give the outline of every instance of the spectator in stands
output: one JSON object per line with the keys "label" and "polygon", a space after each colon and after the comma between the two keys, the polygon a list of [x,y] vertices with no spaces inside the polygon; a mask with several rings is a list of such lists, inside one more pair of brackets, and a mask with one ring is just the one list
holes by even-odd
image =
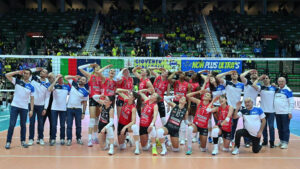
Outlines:
{"label": "spectator in stands", "polygon": [[295,45],[294,50],[295,48],[296,58],[300,58],[300,41],[298,40]]}

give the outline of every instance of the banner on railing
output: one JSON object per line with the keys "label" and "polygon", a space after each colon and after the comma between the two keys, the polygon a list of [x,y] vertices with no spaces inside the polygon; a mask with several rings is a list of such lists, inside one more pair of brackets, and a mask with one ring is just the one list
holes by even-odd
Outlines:
{"label": "banner on railing", "polygon": [[172,72],[175,71],[181,70],[181,60],[173,59],[175,60],[163,60],[159,59],[155,60],[151,59],[135,59],[131,61],[133,61],[134,62],[128,65],[133,65],[133,67],[140,67],[144,68],[155,67],[161,67],[166,69]]}
{"label": "banner on railing", "polygon": [[181,70],[183,71],[187,71],[192,70],[196,72],[203,70],[210,70],[215,71],[221,73],[233,70],[235,70],[239,73],[242,73],[242,61],[226,60],[227,61],[213,60],[182,60],[181,63]]}

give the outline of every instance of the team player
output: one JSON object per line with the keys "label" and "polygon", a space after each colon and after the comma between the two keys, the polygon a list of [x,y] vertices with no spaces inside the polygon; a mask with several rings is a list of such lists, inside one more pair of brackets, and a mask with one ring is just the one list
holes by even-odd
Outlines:
{"label": "team player", "polygon": [[117,89],[116,92],[124,99],[124,103],[122,105],[118,123],[118,132],[117,130],[119,144],[121,149],[126,149],[125,139],[126,137],[126,133],[129,131],[133,131],[133,136],[135,143],[136,148],[134,153],[137,155],[140,154],[139,145],[139,131],[138,127],[136,123],[136,115],[137,111],[135,103],[135,99],[139,99],[140,96],[135,92],[128,91],[127,89]]}
{"label": "team player", "polygon": [[[160,95],[161,99],[157,104],[158,106],[159,114],[161,119],[162,125],[165,125],[166,123],[166,113],[164,101],[164,98],[165,92],[168,97],[170,94],[170,85],[168,79],[168,71],[165,69],[163,68],[158,69],[161,71],[161,75],[153,71],[150,72],[155,75],[155,79],[153,85],[155,92]],[[153,70],[152,68],[151,70]]]}
{"label": "team player", "polygon": [[[256,106],[256,100],[259,93],[261,87],[259,83],[255,83],[257,84],[255,85],[252,84],[258,79],[258,74],[257,70],[253,69],[246,71],[240,75],[241,80],[244,84],[244,99],[250,97],[253,101],[254,106]],[[244,77],[250,73],[250,80],[248,80]]]}
{"label": "team player", "polygon": [[86,85],[87,81],[86,77],[71,76],[70,75],[66,76],[65,77],[65,78],[71,86],[70,94],[69,97],[67,105],[67,144],[65,145],[70,146],[72,143],[72,133],[73,121],[75,117],[76,134],[76,138],[78,144],[82,145],[83,143],[81,139],[81,120],[84,119],[87,103],[89,92],[88,94],[88,89],[85,88],[85,83]]}
{"label": "team player", "polygon": [[37,141],[40,145],[44,145],[43,134],[44,129],[43,120],[43,113],[45,102],[49,96],[48,93],[48,88],[50,85],[47,78],[48,76],[48,71],[45,69],[39,67],[37,68],[31,69],[32,72],[40,72],[39,76],[35,75],[32,76],[31,84],[32,84],[35,90],[34,95],[34,104],[33,115],[30,119],[29,132],[29,139],[28,144],[29,146],[33,145],[34,140],[35,126],[35,121],[37,116],[38,130],[38,137]]}
{"label": "team player", "polygon": [[65,144],[65,135],[66,131],[65,127],[66,123],[67,97],[71,89],[69,85],[67,85],[63,84],[63,78],[61,74],[57,74],[55,81],[49,86],[48,90],[53,93],[53,102],[51,108],[51,116],[52,126],[51,131],[52,129],[52,134],[50,137],[50,146],[54,146],[56,142],[57,125],[58,117],[59,115],[60,123],[60,144],[63,145]]}
{"label": "team player", "polygon": [[[29,146],[25,143],[26,135],[26,122],[28,110],[28,103],[30,102],[29,118],[33,115],[34,101],[34,88],[31,84],[29,79],[32,73],[29,69],[26,69],[21,71],[16,71],[5,74],[6,78],[15,85],[15,89],[10,112],[10,119],[5,148],[10,150],[10,147],[14,130],[14,128],[16,124],[18,116],[19,113],[20,115],[20,120],[21,132],[20,130],[21,138],[21,143],[22,147],[26,148]],[[12,77],[15,75],[21,75],[23,79]]]}
{"label": "team player", "polygon": [[194,92],[187,94],[188,99],[197,104],[197,109],[193,123],[189,123],[188,132],[188,140],[187,145],[188,149],[187,150],[186,155],[191,155],[192,153],[192,134],[198,132],[200,133],[200,150],[203,152],[207,151],[206,150],[206,145],[208,133],[208,121],[211,117],[211,112],[207,112],[207,108],[214,102],[210,103],[212,97],[210,93],[205,93],[205,94],[202,100],[199,99],[194,97],[193,96],[197,94],[202,94],[207,91],[203,90],[199,90],[201,91]]}
{"label": "team player", "polygon": [[113,156],[114,152],[114,109],[112,105],[114,99],[112,96],[98,95],[94,95],[93,98],[96,101],[101,105],[102,105],[100,108],[100,117],[98,127],[99,136],[99,140],[101,140],[101,146],[103,150],[105,150],[109,149],[108,154]]}
{"label": "team player", "polygon": [[173,102],[170,101],[170,99],[175,97],[177,96],[173,96],[165,99],[165,100],[172,108],[169,118],[165,126],[157,130],[157,136],[159,139],[162,146],[162,150],[160,154],[162,155],[166,155],[167,151],[167,150],[164,137],[169,134],[171,138],[172,147],[172,149],[175,153],[179,151],[179,138],[178,140],[179,134],[180,125],[183,119],[184,123],[188,124],[188,115],[187,102],[186,97],[182,97],[179,99],[179,103],[178,105]]}
{"label": "team player", "polygon": [[214,146],[212,153],[212,155],[214,155],[218,154],[218,142],[219,136],[220,134],[223,138],[224,139],[223,143],[223,151],[228,152],[229,150],[229,146],[231,139],[232,116],[233,114],[233,107],[228,105],[226,95],[221,95],[214,98],[219,98],[218,101],[220,105],[219,107],[215,107],[210,110],[207,110],[215,114],[216,114],[216,124],[213,128],[212,130],[212,134]]}
{"label": "team player", "polygon": [[233,118],[238,118],[242,116],[244,121],[244,128],[239,130],[236,132],[235,143],[235,147],[233,151],[232,152],[233,155],[239,154],[240,140],[242,136],[245,137],[249,138],[252,143],[252,149],[253,153],[257,153],[261,150],[260,139],[266,123],[264,111],[260,108],[256,107],[253,106],[253,100],[249,97],[244,100],[245,104],[245,108],[241,108],[241,102],[237,102],[236,109],[234,113]]}
{"label": "team player", "polygon": [[[191,88],[189,84],[185,79],[186,79],[185,73],[181,71],[176,71],[178,72],[173,72],[169,77],[168,79],[170,84],[173,85],[174,90],[174,94],[175,96],[177,95],[179,97],[175,97],[173,101],[174,103],[179,104],[179,100],[181,97],[182,96],[186,97],[187,94],[190,93]],[[187,125],[186,127],[185,123],[181,123],[180,131],[179,136],[179,140],[181,145],[185,145],[186,131]],[[180,77],[179,78],[178,80],[176,80],[172,78],[176,75],[175,74]]]}
{"label": "team player", "polygon": [[[238,73],[235,71],[230,71],[220,74],[219,74],[216,76],[217,78],[220,82],[222,84],[225,86],[225,90],[227,98],[228,105],[233,106],[231,107],[236,108],[236,104],[240,101],[242,92],[244,89],[244,84],[238,81]],[[231,134],[231,138],[232,142],[231,141],[230,146],[232,146],[232,144],[235,134],[237,126],[238,120],[239,119],[233,119]],[[231,81],[228,81],[222,78],[227,75],[231,75]],[[245,139],[246,144],[246,147],[250,147],[250,145],[247,141],[247,139]]]}
{"label": "team player", "polygon": [[[95,64],[87,64],[78,67],[79,71],[87,78],[89,89],[89,110],[90,118],[88,132],[88,145],[89,147],[93,146],[93,143],[97,144],[98,142],[99,144],[98,137],[98,125],[97,123],[100,112],[99,106],[101,105],[91,98],[95,95],[100,95],[101,93],[101,82],[102,84],[101,78],[95,72],[99,71],[100,67],[99,65]],[[94,73],[92,73],[92,74],[87,71],[83,70],[88,68],[92,68],[94,69]]]}
{"label": "team player", "polygon": [[[140,132],[139,130],[140,137],[140,141],[142,146],[142,150],[148,151],[147,150],[151,147],[148,143],[148,134],[149,134],[152,144],[152,153],[153,155],[157,155],[156,142],[155,137],[156,139],[156,134],[155,125],[154,127],[157,118],[158,112],[158,108],[157,104],[160,100],[160,96],[156,93],[151,94],[148,98],[144,93],[147,93],[147,91],[144,91],[149,89],[142,89],[144,90],[139,90],[139,93],[144,101],[144,105],[141,112],[140,119]],[[150,92],[149,90],[148,93]]]}
{"label": "team player", "polygon": [[261,102],[260,100],[260,106],[264,112],[266,116],[266,125],[263,131],[263,141],[262,145],[264,146],[268,145],[268,138],[267,125],[269,128],[269,138],[270,148],[274,148],[275,135],[274,134],[274,125],[275,113],[274,104],[275,92],[277,91],[277,87],[271,85],[269,76],[265,75],[263,75],[254,81],[253,86],[256,86],[259,80],[262,81],[263,81],[263,85],[261,86],[260,93]]}

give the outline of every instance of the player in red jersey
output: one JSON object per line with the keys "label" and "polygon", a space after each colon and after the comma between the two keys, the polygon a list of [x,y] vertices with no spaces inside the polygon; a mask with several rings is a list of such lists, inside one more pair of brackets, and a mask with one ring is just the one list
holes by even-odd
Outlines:
{"label": "player in red jersey", "polygon": [[143,108],[142,108],[140,120],[140,129],[139,133],[140,135],[140,140],[142,147],[143,150],[147,150],[151,147],[150,146],[148,143],[148,133],[150,137],[152,144],[152,153],[153,155],[157,155],[156,144],[156,139],[155,141],[156,135],[155,124],[157,117],[158,113],[158,109],[157,102],[161,101],[160,100],[160,96],[156,93],[154,93],[148,97],[145,95],[143,90],[147,90],[145,89],[141,90],[140,89],[139,93],[143,99],[145,104]]}
{"label": "player in red jersey", "polygon": [[[210,103],[212,96],[210,93],[205,93],[207,91],[203,90],[199,90],[201,91],[194,92],[187,95],[188,99],[197,104],[197,109],[193,123],[190,123],[188,129],[188,152],[187,150],[186,154],[189,155],[192,153],[192,134],[198,132],[200,133],[200,141],[201,143],[200,148],[202,152],[205,152],[206,150],[206,146],[208,131],[208,120],[209,120],[211,116],[211,112],[208,112],[206,109],[214,103],[212,102]],[[194,97],[193,96],[197,94],[203,94],[204,92],[205,94],[203,100],[200,100]]]}
{"label": "player in red jersey", "polygon": [[[186,77],[184,72],[180,71],[176,71],[178,72],[173,72],[169,77],[168,79],[170,84],[173,85],[174,91],[174,95],[178,96],[179,97],[175,97],[173,100],[174,103],[179,104],[180,96],[182,96],[186,97],[186,96],[189,92],[190,94],[191,86],[186,80]],[[179,135],[179,140],[181,145],[185,145],[186,131],[187,125],[186,127],[185,123],[181,123],[181,125]],[[176,80],[172,78],[176,75],[175,74],[180,77],[179,78],[178,80]],[[189,107],[188,108],[189,110]]]}
{"label": "player in red jersey", "polygon": [[100,112],[99,106],[101,105],[91,98],[95,95],[100,95],[101,93],[101,77],[100,77],[96,74],[90,73],[84,70],[84,69],[89,68],[93,68],[95,73],[96,72],[99,71],[100,67],[98,64],[87,64],[78,67],[79,71],[88,79],[89,93],[89,110],[90,118],[88,132],[88,145],[89,147],[93,146],[93,143],[97,144],[99,143],[98,136],[98,127],[97,123]]}
{"label": "player in red jersey", "polygon": [[[150,74],[150,71],[147,69],[142,69],[141,67],[137,67],[132,70],[132,71],[135,76],[140,80],[139,85],[139,90],[143,90],[145,93],[143,93],[147,96],[155,91],[154,90],[154,89],[152,84],[149,78]],[[150,90],[144,90],[142,89],[152,89]],[[140,73],[137,72],[137,70],[140,70]]]}
{"label": "player in red jersey", "polygon": [[109,96],[113,97],[112,105],[114,108],[115,97],[115,93],[117,85],[117,83],[114,79],[115,75],[115,69],[110,69],[109,73],[109,77],[104,77],[102,73],[105,69],[108,69],[114,66],[112,65],[108,65],[102,68],[99,71],[95,72],[101,77],[102,83],[102,90],[101,94],[106,95],[104,96]]}
{"label": "player in red jersey", "polygon": [[124,103],[121,108],[121,111],[118,124],[118,130],[117,135],[118,133],[118,139],[120,147],[120,149],[126,149],[125,139],[126,137],[126,133],[129,131],[133,131],[133,135],[136,147],[135,152],[136,155],[140,154],[139,145],[139,130],[137,125],[136,124],[136,116],[137,108],[136,110],[135,100],[139,98],[140,96],[135,92],[128,91],[127,89],[119,89],[119,88],[115,91],[124,99]]}
{"label": "player in red jersey", "polygon": [[163,125],[165,125],[166,121],[166,112],[165,108],[164,99],[165,92],[167,92],[166,95],[169,96],[170,94],[170,85],[168,79],[168,70],[164,69],[165,68],[160,68],[158,69],[162,72],[161,73],[160,75],[152,70],[157,69],[159,68],[151,68],[153,69],[150,69],[152,74],[155,75],[156,78],[155,79],[153,85],[155,92],[160,95],[161,99],[158,103],[157,103],[160,116],[162,124]]}
{"label": "player in red jersey", "polygon": [[227,99],[226,95],[217,96],[217,99],[219,96],[219,99],[220,107],[215,107],[211,109],[209,107],[208,111],[210,111],[215,114],[216,114],[217,120],[217,124],[213,127],[212,131],[212,135],[214,144],[214,148],[212,152],[212,155],[214,155],[218,154],[218,141],[219,135],[223,135],[222,136],[224,139],[223,151],[228,152],[229,152],[229,146],[231,138],[232,118],[233,111],[234,109],[233,107],[228,105],[227,103]]}

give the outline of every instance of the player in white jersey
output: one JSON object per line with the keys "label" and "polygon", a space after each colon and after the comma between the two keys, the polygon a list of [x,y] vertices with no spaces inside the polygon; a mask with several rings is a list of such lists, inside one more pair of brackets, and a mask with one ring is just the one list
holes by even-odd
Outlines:
{"label": "player in white jersey", "polygon": [[[6,143],[5,147],[6,149],[10,149],[10,147],[14,130],[14,128],[16,124],[19,113],[20,115],[21,137],[21,145],[25,148],[29,147],[28,146],[25,142],[26,136],[26,122],[28,110],[28,104],[30,101],[30,107],[29,116],[30,118],[33,114],[34,100],[34,87],[30,84],[30,80],[29,79],[31,75],[31,71],[28,69],[21,71],[16,71],[8,73],[5,75],[7,79],[15,85],[15,88],[13,100],[11,106],[10,117],[10,121],[8,130]],[[23,79],[12,77],[15,75],[21,75]]]}
{"label": "player in white jersey", "polygon": [[44,145],[43,134],[44,129],[43,120],[43,113],[45,102],[49,96],[48,92],[48,88],[50,85],[47,78],[48,76],[48,71],[45,69],[38,67],[39,68],[34,68],[30,70],[33,72],[40,72],[39,76],[35,75],[32,75],[31,82],[35,89],[34,96],[34,104],[33,115],[30,119],[29,132],[29,140],[28,144],[29,146],[33,145],[34,140],[35,126],[35,121],[37,116],[38,130],[38,136],[37,143],[41,145]]}
{"label": "player in white jersey", "polygon": [[[258,83],[255,85],[252,84],[258,79],[258,74],[257,70],[253,69],[250,70],[246,71],[240,75],[241,80],[244,84],[245,85],[244,90],[244,99],[250,97],[252,100],[255,107],[256,105],[256,100],[260,90],[260,84]],[[246,79],[246,77],[250,72],[250,80]],[[243,101],[243,105],[244,105],[244,101]]]}
{"label": "player in white jersey", "polygon": [[67,146],[70,146],[72,142],[72,133],[73,121],[75,117],[76,135],[77,144],[78,144],[82,145],[83,143],[81,139],[81,120],[84,119],[86,109],[87,105],[88,96],[89,94],[88,89],[85,88],[85,84],[87,83],[87,78],[85,77],[72,76],[68,75],[69,76],[65,76],[65,78],[71,86],[70,94],[67,105]]}
{"label": "player in white jersey", "polygon": [[60,144],[63,145],[65,144],[65,135],[66,129],[65,131],[66,115],[66,107],[67,97],[70,91],[70,87],[67,85],[63,84],[63,79],[61,74],[58,74],[54,82],[52,83],[48,89],[49,91],[53,91],[53,102],[51,108],[51,114],[52,126],[51,131],[52,129],[52,134],[50,137],[51,141],[50,142],[50,146],[51,146],[55,145],[56,141],[57,123],[58,117],[59,115],[60,121]]}

